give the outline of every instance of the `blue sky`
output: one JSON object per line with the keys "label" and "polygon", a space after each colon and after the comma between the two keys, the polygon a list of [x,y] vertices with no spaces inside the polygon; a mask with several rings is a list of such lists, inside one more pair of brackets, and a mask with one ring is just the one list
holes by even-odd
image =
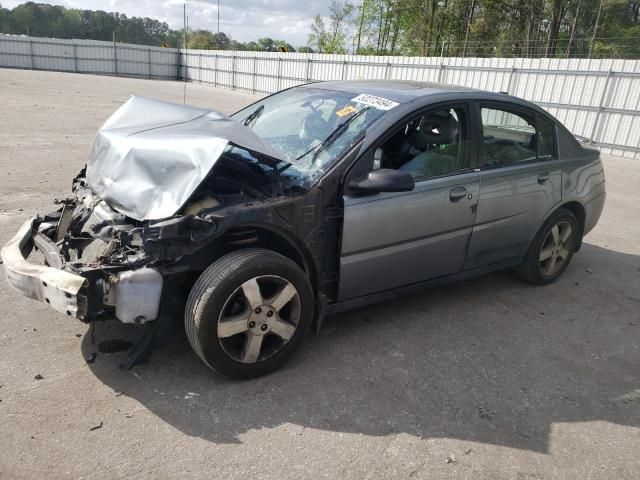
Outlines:
{"label": "blue sky", "polygon": [[[327,15],[329,0],[220,0],[220,30],[229,34],[235,39],[243,41],[253,40],[266,36],[285,40],[297,47],[306,44],[309,27],[315,14]],[[174,29],[182,26],[182,12],[184,0],[35,0],[41,2],[73,8],[112,11],[116,11],[131,16],[146,16],[165,21]],[[217,0],[189,0],[187,4],[190,28],[205,28],[215,32],[217,28]],[[3,7],[12,8],[24,2],[20,0],[0,0]]]}

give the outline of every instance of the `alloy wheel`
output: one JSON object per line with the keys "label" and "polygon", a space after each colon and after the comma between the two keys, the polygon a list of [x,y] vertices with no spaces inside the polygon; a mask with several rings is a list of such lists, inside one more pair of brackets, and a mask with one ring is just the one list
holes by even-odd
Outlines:
{"label": "alloy wheel", "polygon": [[221,346],[225,353],[233,359],[243,363],[255,363],[265,360],[280,351],[294,336],[300,319],[301,311],[300,296],[294,285],[282,277],[269,275],[255,277],[246,281],[232,293],[225,303],[217,322],[217,335]]}
{"label": "alloy wheel", "polygon": [[571,250],[573,243],[573,230],[570,223],[566,221],[560,221],[553,226],[547,234],[542,244],[539,256],[540,269],[545,276],[551,276],[558,272],[568,260],[571,254]]}

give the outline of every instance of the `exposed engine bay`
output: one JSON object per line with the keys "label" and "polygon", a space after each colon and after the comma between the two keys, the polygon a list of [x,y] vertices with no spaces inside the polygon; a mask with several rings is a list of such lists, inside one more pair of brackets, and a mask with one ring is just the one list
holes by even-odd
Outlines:
{"label": "exposed engine bay", "polygon": [[[245,206],[251,202],[268,203],[303,191],[292,179],[279,174],[277,168],[261,164],[247,151],[230,145],[211,171],[181,209],[171,217],[159,220],[137,220],[117,211],[106,201],[98,197],[87,184],[84,169],[73,181],[73,197],[56,202],[61,205],[59,209],[44,216],[37,227],[38,232],[51,242],[50,249],[59,252],[60,263],[55,267],[93,279],[88,285],[94,290],[87,292],[89,317],[114,316],[126,323],[144,323],[157,318],[164,275],[191,269],[187,256],[212,240],[218,232],[216,220],[220,218],[220,211],[233,205]],[[35,247],[42,249],[47,247],[41,244]],[[102,303],[104,308],[94,308]]]}

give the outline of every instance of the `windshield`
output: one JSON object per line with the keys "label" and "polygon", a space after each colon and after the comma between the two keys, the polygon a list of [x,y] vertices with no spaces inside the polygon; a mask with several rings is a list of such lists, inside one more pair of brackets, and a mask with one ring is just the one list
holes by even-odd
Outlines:
{"label": "windshield", "polygon": [[286,175],[298,178],[302,184],[308,186],[318,179],[350,148],[359,140],[373,123],[384,114],[385,110],[362,99],[362,95],[358,96],[352,93],[314,88],[295,88],[275,94],[249,106],[230,117],[251,129],[254,133],[281,153],[283,158],[292,165],[285,169]]}

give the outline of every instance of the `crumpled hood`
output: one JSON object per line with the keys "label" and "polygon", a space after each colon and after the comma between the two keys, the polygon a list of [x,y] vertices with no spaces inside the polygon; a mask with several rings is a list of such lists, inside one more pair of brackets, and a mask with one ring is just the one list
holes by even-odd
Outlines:
{"label": "crumpled hood", "polygon": [[172,216],[183,206],[209,173],[228,145],[232,144],[265,156],[264,161],[282,162],[281,154],[265,143],[248,128],[218,112],[141,97],[133,96],[116,111],[98,131],[89,155],[86,178],[89,187],[116,210],[137,220],[154,220]]}

